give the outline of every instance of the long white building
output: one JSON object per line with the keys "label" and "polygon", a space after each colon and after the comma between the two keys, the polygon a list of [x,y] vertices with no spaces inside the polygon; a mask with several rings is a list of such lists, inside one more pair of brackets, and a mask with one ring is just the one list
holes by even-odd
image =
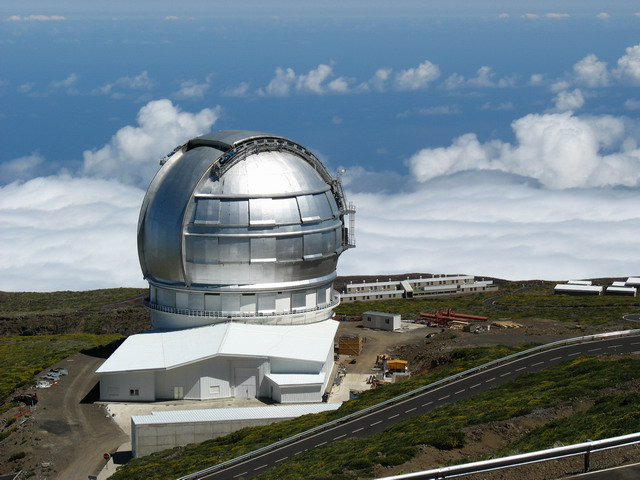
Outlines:
{"label": "long white building", "polygon": [[497,286],[490,280],[476,280],[474,276],[466,275],[439,275],[431,277],[408,278],[404,280],[395,280],[355,283],[345,284],[340,297],[341,302],[367,301],[400,298],[410,298],[437,295],[452,295],[493,291],[497,290]]}

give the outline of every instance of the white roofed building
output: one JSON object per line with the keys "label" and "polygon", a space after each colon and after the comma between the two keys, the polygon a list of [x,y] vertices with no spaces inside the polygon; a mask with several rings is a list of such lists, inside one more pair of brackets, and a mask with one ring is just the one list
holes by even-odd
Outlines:
{"label": "white roofed building", "polygon": [[263,397],[283,403],[300,402],[320,402],[332,374],[334,337],[339,323],[332,320],[333,310],[341,300],[333,287],[339,255],[354,244],[353,205],[347,204],[339,177],[333,177],[314,155],[291,140],[259,132],[226,130],[189,140],[161,161],[162,165],[149,187],[142,204],[138,227],[138,251],[142,272],[150,287],[145,305],[150,311],[154,330],[129,337],[97,371],[100,376],[100,398],[104,401],[150,401],[174,399],[208,399],[232,397]]}

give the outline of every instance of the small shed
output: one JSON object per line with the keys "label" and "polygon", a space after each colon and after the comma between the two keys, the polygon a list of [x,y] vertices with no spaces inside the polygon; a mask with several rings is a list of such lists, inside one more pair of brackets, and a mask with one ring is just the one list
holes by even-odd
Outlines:
{"label": "small shed", "polygon": [[369,328],[393,331],[401,328],[401,314],[396,314],[381,312],[368,311],[363,313],[362,318],[363,326]]}

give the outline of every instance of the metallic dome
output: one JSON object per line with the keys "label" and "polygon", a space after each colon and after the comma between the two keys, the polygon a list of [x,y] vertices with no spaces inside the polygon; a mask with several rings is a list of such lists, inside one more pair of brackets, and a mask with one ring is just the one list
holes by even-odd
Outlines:
{"label": "metallic dome", "polygon": [[138,230],[139,257],[143,273],[151,288],[149,307],[157,314],[152,316],[155,326],[172,328],[213,323],[221,318],[265,322],[265,315],[273,323],[307,323],[326,319],[326,313],[303,316],[305,312],[329,309],[337,303],[331,290],[339,254],[353,244],[352,232],[345,223],[345,216],[354,212],[346,204],[339,178],[333,178],[317,158],[301,146],[284,138],[258,132],[236,131],[221,131],[190,140],[162,160],[162,166],[151,183],[141,209]]}

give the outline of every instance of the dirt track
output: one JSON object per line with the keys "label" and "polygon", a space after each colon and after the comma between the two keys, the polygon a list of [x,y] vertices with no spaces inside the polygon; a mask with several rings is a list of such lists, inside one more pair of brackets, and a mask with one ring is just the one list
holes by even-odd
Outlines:
{"label": "dirt track", "polygon": [[25,421],[17,432],[13,433],[6,441],[11,445],[12,452],[18,450],[26,453],[25,458],[12,465],[13,462],[0,461],[3,465],[1,472],[8,473],[17,467],[27,473],[33,470],[36,479],[86,479],[88,475],[97,475],[104,465],[103,454],[114,452],[119,445],[129,440],[108,415],[103,407],[92,403],[98,378],[94,372],[105,359],[83,354],[75,354],[54,366],[68,368],[69,375],[61,378],[59,384],[46,389],[37,389],[39,402],[32,412],[21,417]]}

